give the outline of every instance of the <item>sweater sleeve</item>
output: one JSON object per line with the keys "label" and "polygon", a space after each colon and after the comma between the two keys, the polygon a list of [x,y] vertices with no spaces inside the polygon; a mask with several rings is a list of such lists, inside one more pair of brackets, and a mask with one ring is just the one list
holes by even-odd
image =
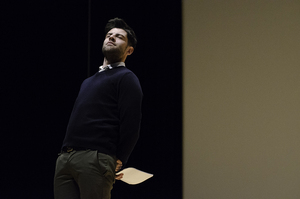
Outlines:
{"label": "sweater sleeve", "polygon": [[124,75],[119,84],[118,97],[118,104],[120,123],[119,134],[119,138],[117,148],[117,158],[123,162],[123,165],[125,165],[139,137],[140,126],[142,114],[141,113],[141,108],[142,100],[143,96],[141,87],[138,78],[132,73],[128,73]]}

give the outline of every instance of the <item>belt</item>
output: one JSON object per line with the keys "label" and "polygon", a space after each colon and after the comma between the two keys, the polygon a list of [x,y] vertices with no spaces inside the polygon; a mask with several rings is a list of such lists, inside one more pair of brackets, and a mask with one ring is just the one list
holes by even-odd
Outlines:
{"label": "belt", "polygon": [[69,153],[73,151],[77,151],[90,150],[88,148],[80,147],[63,147],[62,152],[66,152]]}

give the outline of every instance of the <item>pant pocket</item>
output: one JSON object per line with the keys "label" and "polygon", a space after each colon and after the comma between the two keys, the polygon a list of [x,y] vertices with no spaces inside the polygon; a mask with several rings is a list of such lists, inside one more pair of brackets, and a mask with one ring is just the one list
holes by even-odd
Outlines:
{"label": "pant pocket", "polygon": [[101,169],[101,175],[102,173],[104,177],[113,182],[115,182],[115,171],[114,173],[115,167],[115,159],[110,156],[102,153],[98,153],[97,156],[98,161],[100,169]]}

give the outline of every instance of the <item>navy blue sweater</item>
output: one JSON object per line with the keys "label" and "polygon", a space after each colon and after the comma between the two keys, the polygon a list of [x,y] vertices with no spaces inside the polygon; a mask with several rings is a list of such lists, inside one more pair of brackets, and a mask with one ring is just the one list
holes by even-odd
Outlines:
{"label": "navy blue sweater", "polygon": [[84,81],[81,86],[80,91],[74,105],[67,129],[66,135],[62,147],[68,146],[88,148],[110,155],[114,155],[125,164],[127,161],[138,139],[140,126],[141,116],[142,90],[138,79],[135,74],[125,67],[119,67],[108,70],[102,72],[98,72]]}

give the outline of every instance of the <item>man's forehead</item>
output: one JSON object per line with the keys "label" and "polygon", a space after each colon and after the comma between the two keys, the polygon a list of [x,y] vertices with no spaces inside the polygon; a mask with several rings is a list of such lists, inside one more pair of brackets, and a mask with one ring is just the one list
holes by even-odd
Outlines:
{"label": "man's forehead", "polygon": [[115,34],[120,34],[124,36],[127,36],[127,32],[125,30],[118,28],[114,28],[110,30],[107,34],[112,34],[110,33]]}

